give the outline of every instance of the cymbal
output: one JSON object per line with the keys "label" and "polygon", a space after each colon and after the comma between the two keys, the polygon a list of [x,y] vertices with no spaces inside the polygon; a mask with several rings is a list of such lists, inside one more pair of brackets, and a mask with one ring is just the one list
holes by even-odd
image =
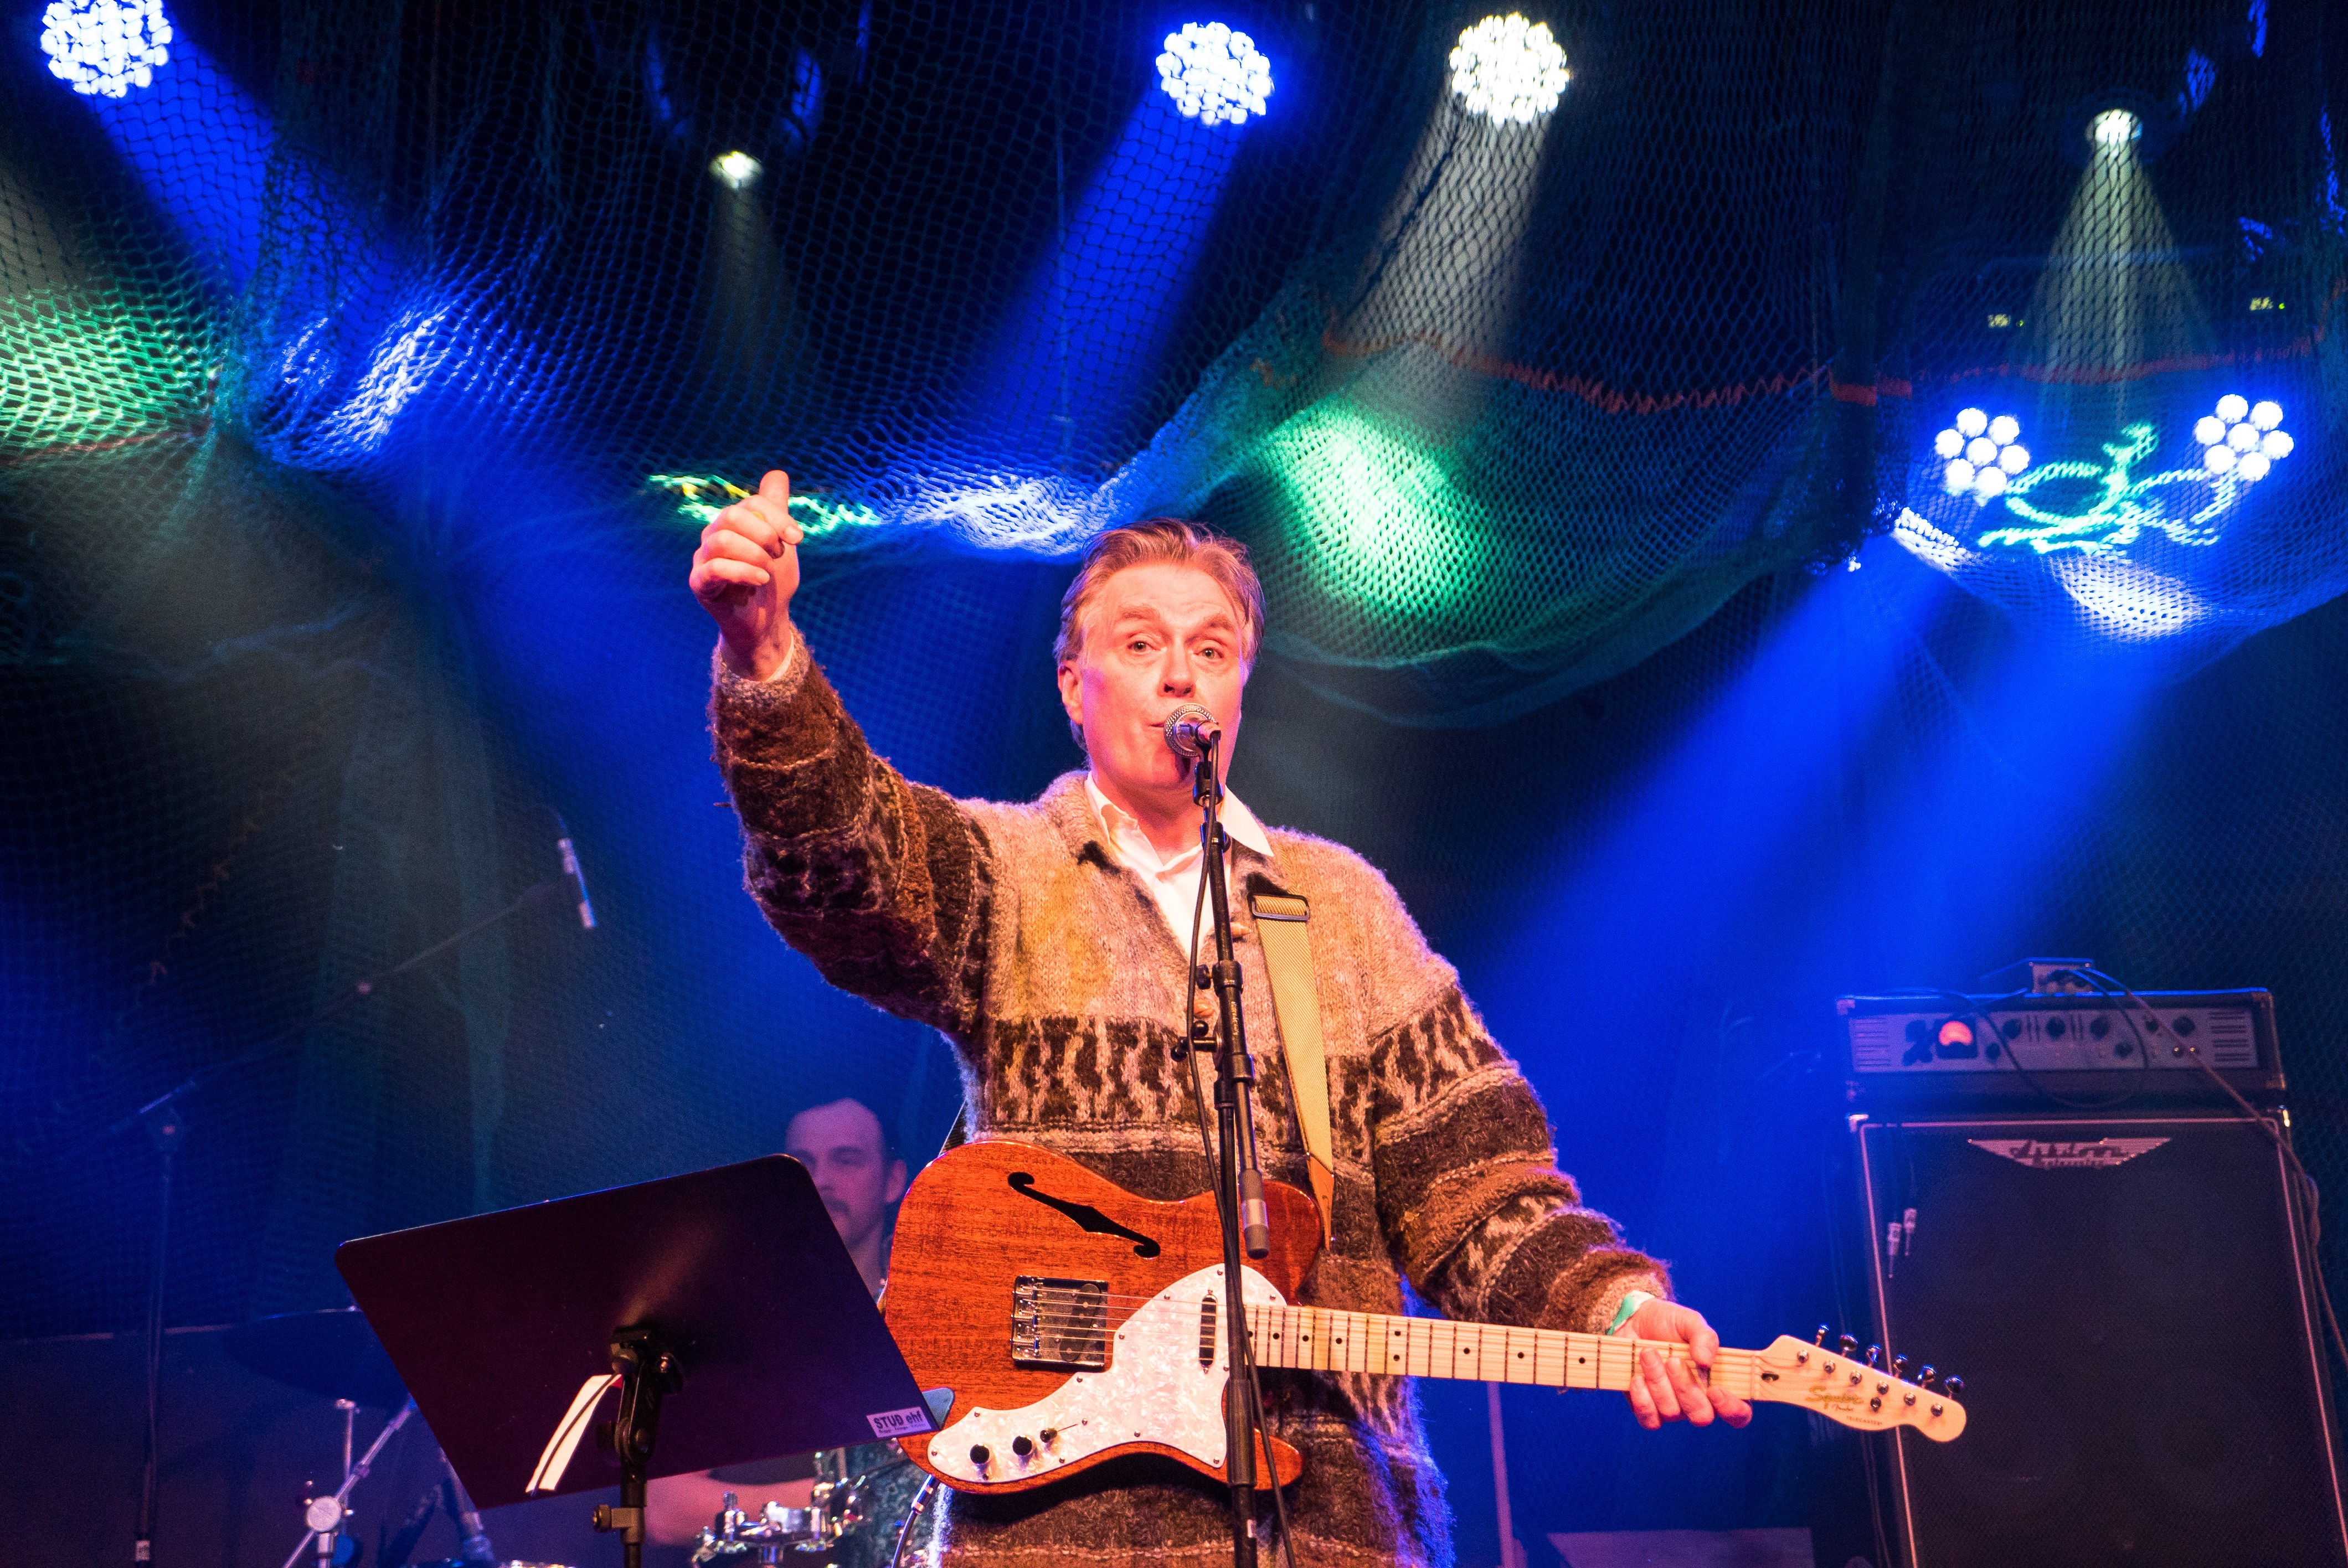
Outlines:
{"label": "cymbal", "polygon": [[352,1308],[289,1314],[255,1320],[229,1329],[223,1337],[223,1349],[241,1364],[279,1380],[328,1399],[349,1399],[359,1405],[389,1410],[403,1405],[407,1397],[405,1386],[364,1315]]}

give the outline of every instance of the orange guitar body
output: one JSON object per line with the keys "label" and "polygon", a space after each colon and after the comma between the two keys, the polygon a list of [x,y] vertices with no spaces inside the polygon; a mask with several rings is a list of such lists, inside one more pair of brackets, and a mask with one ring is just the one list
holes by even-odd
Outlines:
{"label": "orange guitar body", "polygon": [[[1021,1143],[985,1142],[964,1145],[924,1170],[901,1202],[895,1231],[884,1317],[921,1387],[953,1390],[947,1428],[978,1412],[1039,1408],[1082,1374],[1063,1367],[1014,1361],[1014,1299],[1024,1277],[1105,1283],[1105,1344],[1151,1299],[1187,1277],[1222,1264],[1221,1234],[1211,1194],[1172,1204],[1138,1198],[1066,1157]],[[1002,1444],[983,1476],[958,1475],[932,1461],[932,1434],[901,1440],[911,1460],[952,1486],[991,1491],[1022,1490],[1064,1478],[1120,1453],[1161,1453],[1220,1481],[1224,1469],[1166,1443],[1138,1437],[1077,1456],[1074,1443],[1020,1433],[1048,1470],[1033,1473]],[[1271,1255],[1248,1265],[1291,1301],[1321,1245],[1319,1217],[1312,1198],[1292,1186],[1266,1183],[1272,1241]],[[1277,1473],[1283,1486],[1302,1472],[1302,1457],[1291,1444],[1272,1438],[1268,1454],[1260,1440],[1258,1474]]]}

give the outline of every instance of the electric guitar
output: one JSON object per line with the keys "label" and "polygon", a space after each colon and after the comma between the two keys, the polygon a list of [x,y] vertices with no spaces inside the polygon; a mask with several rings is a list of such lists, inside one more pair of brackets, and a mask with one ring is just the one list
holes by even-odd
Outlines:
{"label": "electric guitar", "polygon": [[[1221,1399],[1228,1374],[1221,1235],[1212,1194],[1173,1204],[1138,1198],[1065,1157],[1025,1144],[986,1141],[959,1146],[928,1166],[901,1201],[884,1315],[921,1387],[953,1391],[940,1431],[901,1440],[913,1462],[958,1490],[1003,1492],[1043,1485],[1122,1453],[1158,1452],[1220,1481],[1227,1445]],[[1258,1366],[1623,1390],[1632,1384],[1639,1348],[1686,1360],[1684,1344],[1289,1306],[1321,1245],[1319,1216],[1311,1197],[1286,1184],[1266,1183],[1272,1252],[1243,1271],[1250,1339]],[[1938,1441],[1956,1437],[1967,1418],[1953,1397],[1787,1335],[1759,1352],[1722,1348],[1710,1372],[1710,1385],[1749,1400],[1796,1403],[1844,1425],[1872,1431],[1903,1425]],[[1298,1450],[1273,1437],[1260,1449],[1258,1471],[1292,1482],[1303,1468]]]}

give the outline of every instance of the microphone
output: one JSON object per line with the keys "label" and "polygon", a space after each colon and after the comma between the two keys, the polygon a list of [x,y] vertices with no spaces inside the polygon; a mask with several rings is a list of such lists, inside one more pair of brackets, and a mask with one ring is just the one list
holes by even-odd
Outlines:
{"label": "microphone", "polygon": [[558,812],[557,819],[560,836],[558,845],[563,870],[572,882],[577,895],[577,911],[582,928],[591,930],[595,927],[596,922],[577,856],[566,824]]}
{"label": "microphone", "polygon": [[1177,756],[1194,761],[1201,757],[1208,745],[1220,741],[1220,726],[1209,710],[1195,703],[1185,703],[1174,709],[1163,722],[1163,733],[1167,745]]}

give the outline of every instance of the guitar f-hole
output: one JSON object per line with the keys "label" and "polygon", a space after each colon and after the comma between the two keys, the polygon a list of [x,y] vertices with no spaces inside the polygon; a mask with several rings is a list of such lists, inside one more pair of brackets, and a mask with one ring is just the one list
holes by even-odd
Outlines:
{"label": "guitar f-hole", "polygon": [[1011,1188],[1021,1195],[1062,1213],[1086,1233],[1119,1237],[1135,1243],[1133,1255],[1145,1259],[1157,1257],[1162,1250],[1158,1240],[1117,1224],[1093,1205],[1077,1204],[1035,1190],[1035,1177],[1028,1172],[1013,1172],[1006,1178]]}

